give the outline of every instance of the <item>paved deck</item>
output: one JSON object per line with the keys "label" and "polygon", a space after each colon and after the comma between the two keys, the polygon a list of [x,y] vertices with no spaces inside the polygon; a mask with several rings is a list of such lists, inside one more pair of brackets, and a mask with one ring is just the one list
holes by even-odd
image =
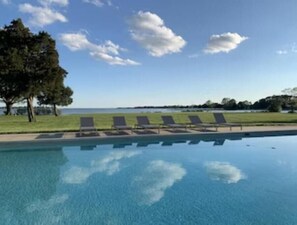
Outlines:
{"label": "paved deck", "polygon": [[98,135],[86,134],[81,137],[78,133],[69,132],[55,133],[45,133],[23,134],[6,134],[0,135],[0,143],[27,142],[37,142],[44,141],[49,142],[51,141],[56,142],[59,140],[86,140],[90,139],[93,140],[117,138],[121,138],[146,137],[150,136],[159,137],[173,136],[200,135],[227,135],[237,134],[248,135],[253,134],[262,135],[260,134],[267,135],[297,134],[297,126],[250,126],[246,127],[243,127],[243,131],[238,128],[232,128],[232,132],[227,128],[219,128],[217,132],[215,129],[210,129],[205,131],[197,130],[198,129],[177,130],[178,131],[164,129],[160,131],[160,135],[156,130],[146,131],[141,131],[139,130],[132,133],[129,131],[124,131],[119,133],[110,131],[100,131]]}

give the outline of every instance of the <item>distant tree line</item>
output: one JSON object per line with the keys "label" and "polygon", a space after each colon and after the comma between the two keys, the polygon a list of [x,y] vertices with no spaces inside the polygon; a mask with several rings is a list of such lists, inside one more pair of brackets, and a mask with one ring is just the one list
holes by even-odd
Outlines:
{"label": "distant tree line", "polygon": [[59,65],[59,55],[57,51],[55,42],[48,33],[43,31],[36,34],[31,33],[29,29],[24,26],[21,19],[17,19],[12,21],[10,25],[6,25],[0,29],[0,100],[4,102],[6,106],[5,114],[9,116],[12,112],[12,107],[15,103],[22,102],[26,102],[27,113],[29,122],[36,121],[33,102],[36,98],[39,105],[51,105],[56,116],[58,115],[57,106],[65,106],[72,103],[72,97],[73,92],[70,87],[64,86],[64,80],[68,72]]}
{"label": "distant tree line", "polygon": [[[234,99],[230,98],[223,98],[220,103],[214,102],[210,100],[206,101],[204,104],[196,105],[189,105],[185,106],[181,105],[159,106],[154,108],[173,108],[196,109],[212,109],[235,110],[263,110],[271,112],[279,112],[282,110],[289,110],[289,112],[294,112],[297,107],[297,87],[293,88],[288,88],[282,91],[285,94],[281,95],[276,95],[263,98],[253,103],[247,100],[238,102]],[[144,107],[135,107],[138,108],[150,108],[153,106],[146,106]]]}

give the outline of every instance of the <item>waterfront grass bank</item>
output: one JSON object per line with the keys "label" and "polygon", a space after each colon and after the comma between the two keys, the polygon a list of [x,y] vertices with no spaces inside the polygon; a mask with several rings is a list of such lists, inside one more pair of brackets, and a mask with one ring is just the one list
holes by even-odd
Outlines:
{"label": "waterfront grass bank", "polygon": [[[0,116],[0,133],[19,133],[44,132],[79,131],[79,118],[82,116],[90,116],[94,117],[96,128],[100,130],[109,129],[111,128],[113,116],[125,116],[128,125],[133,126],[136,122],[136,115],[147,115],[152,123],[161,123],[161,115],[172,115],[177,123],[187,123],[188,121],[187,115],[199,115],[203,122],[208,123],[214,123],[213,113],[202,112],[196,113],[181,112],[177,113],[134,113],[94,114],[64,115],[58,117],[50,116],[37,116],[37,123],[29,123],[26,116]],[[225,116],[228,122],[237,123],[241,123],[246,126],[253,125],[270,125],[285,124],[290,125],[297,124],[297,114],[283,113],[238,113],[224,113]]]}

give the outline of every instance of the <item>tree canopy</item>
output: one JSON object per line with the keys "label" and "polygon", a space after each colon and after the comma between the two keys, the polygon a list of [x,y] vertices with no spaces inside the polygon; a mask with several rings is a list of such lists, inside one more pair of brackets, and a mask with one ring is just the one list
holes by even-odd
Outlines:
{"label": "tree canopy", "polygon": [[[63,83],[67,73],[68,72],[59,65],[59,55],[56,49],[55,42],[48,33],[43,31],[36,34],[31,33],[29,29],[24,26],[20,18],[12,21],[10,25],[6,26],[0,30],[0,82],[1,86],[0,91],[0,97],[6,105],[6,113],[11,114],[11,106],[16,102],[25,100],[27,104],[28,118],[30,122],[35,121],[35,115],[33,105],[34,98],[38,96],[51,96],[56,95],[55,99],[61,99],[57,102],[51,102],[52,105],[66,105],[72,102],[71,96],[73,92],[70,88],[65,88]],[[66,98],[62,96],[56,97],[59,95],[67,94]]]}

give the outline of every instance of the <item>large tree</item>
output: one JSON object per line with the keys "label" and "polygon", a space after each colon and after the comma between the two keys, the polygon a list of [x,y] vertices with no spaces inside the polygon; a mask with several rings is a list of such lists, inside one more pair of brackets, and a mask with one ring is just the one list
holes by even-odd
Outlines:
{"label": "large tree", "polygon": [[294,113],[297,106],[297,87],[293,87],[295,88],[287,88],[281,91],[287,95],[289,95],[290,100],[289,98],[288,104],[290,107],[290,112]]}
{"label": "large tree", "polygon": [[7,115],[11,114],[11,111],[13,104],[21,100],[22,100],[22,91],[24,88],[23,83],[21,77],[25,69],[25,61],[28,49],[27,43],[29,42],[33,35],[30,33],[29,29],[25,27],[20,19],[16,20],[13,20],[9,26],[4,26],[4,28],[0,29],[0,98],[6,105],[6,113]]}
{"label": "large tree", "polygon": [[28,59],[27,70],[23,81],[26,87],[24,90],[23,95],[27,101],[28,118],[30,122],[35,120],[35,115],[33,105],[33,101],[36,96],[40,95],[41,92],[48,89],[53,86],[53,82],[57,79],[57,76],[63,79],[67,73],[64,69],[59,66],[59,57],[57,52],[55,48],[55,41],[45,32],[41,32],[32,38],[31,49]]}
{"label": "large tree", "polygon": [[[69,87],[65,87],[63,83],[64,79],[63,76],[57,76],[55,80],[53,81],[51,85],[47,85],[49,86],[41,92],[39,96],[37,96],[39,106],[40,105],[52,105],[53,107],[53,112],[55,116],[59,115],[57,108],[57,106],[66,106],[72,103],[73,100],[71,96],[72,96],[73,92],[71,88]],[[59,71],[62,72],[64,71]]]}
{"label": "large tree", "polygon": [[[59,56],[55,46],[55,42],[47,32],[40,32],[37,34],[32,34],[29,29],[24,27],[23,22],[19,19],[11,22],[11,25],[3,27],[5,28],[0,31],[4,33],[1,37],[3,36],[7,51],[3,51],[3,62],[7,62],[7,66],[4,71],[4,74],[12,77],[8,82],[4,78],[3,85],[11,87],[16,86],[15,89],[17,92],[14,97],[18,99],[21,98],[26,101],[27,105],[28,119],[30,123],[36,121],[33,103],[34,98],[44,91],[49,89],[53,86],[53,82],[60,76],[62,80],[63,80],[67,73],[64,69],[59,66]],[[14,64],[10,63],[8,59],[10,55],[16,62],[17,67]],[[8,54],[12,49],[16,49],[13,54]]]}

